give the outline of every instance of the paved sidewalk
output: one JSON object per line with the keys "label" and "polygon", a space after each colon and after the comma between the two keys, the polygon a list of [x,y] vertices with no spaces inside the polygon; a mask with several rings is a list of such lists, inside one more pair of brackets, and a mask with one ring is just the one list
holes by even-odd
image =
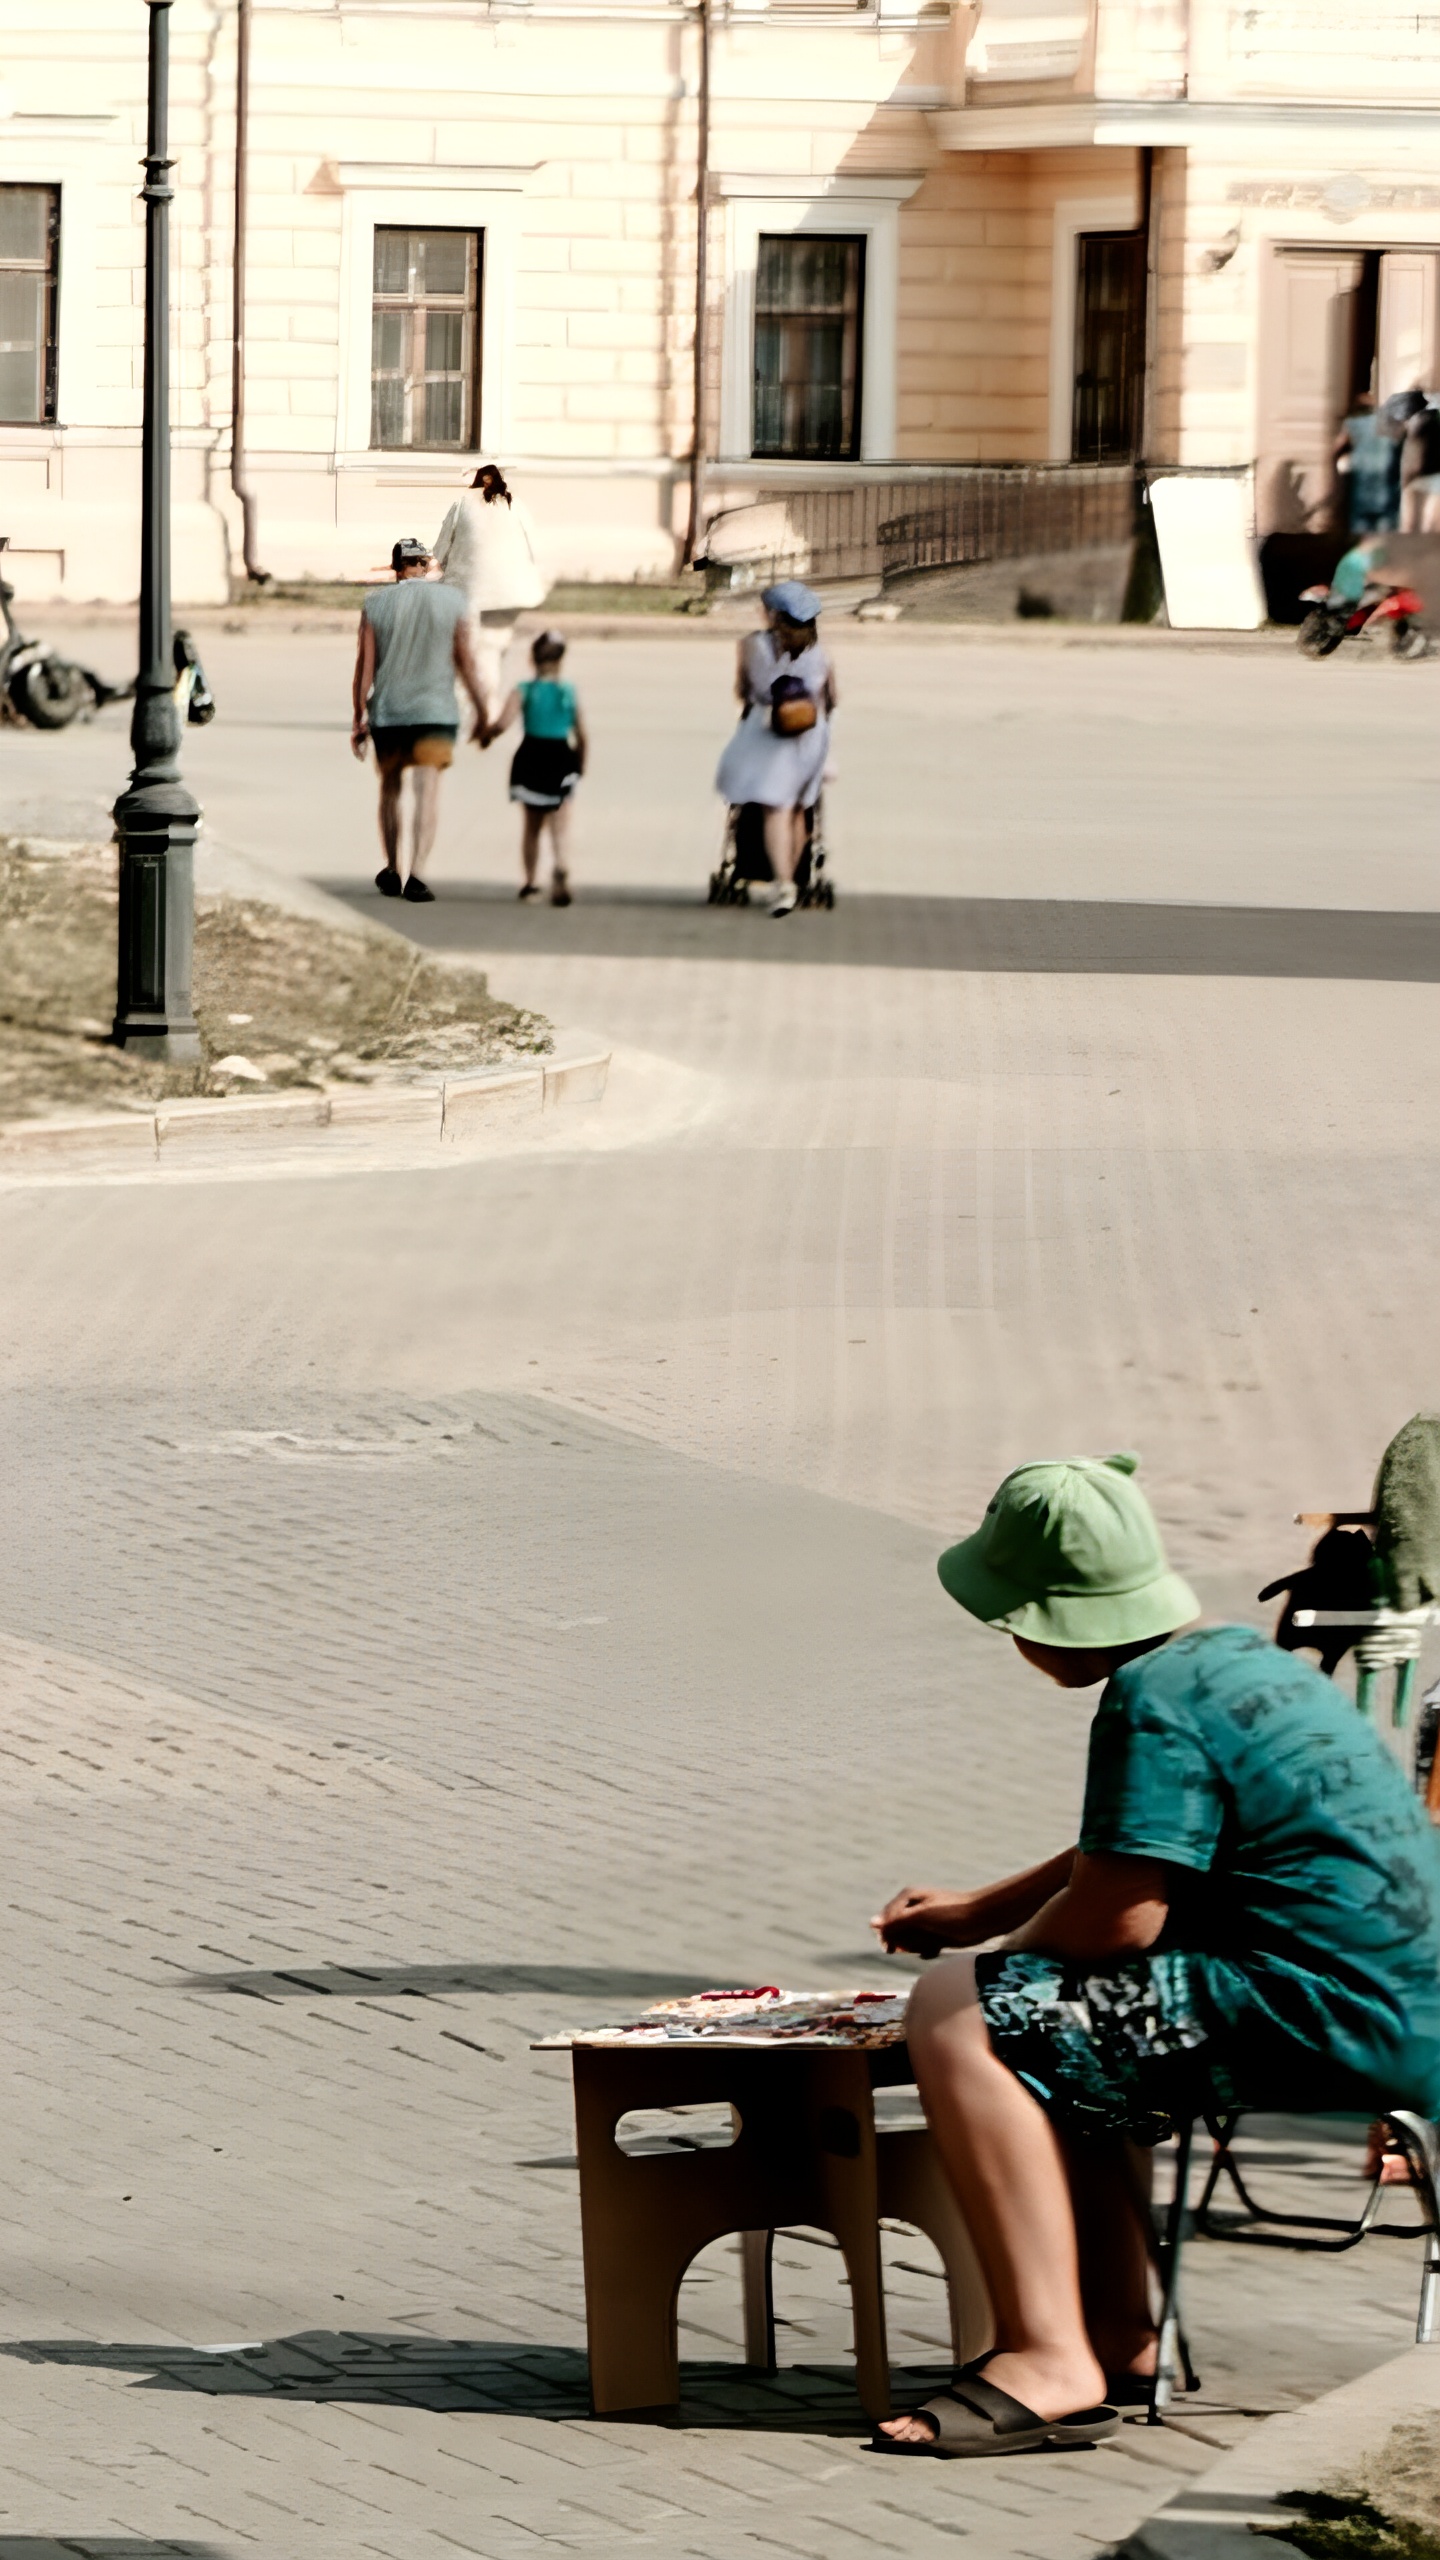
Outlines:
{"label": "paved sidewalk", "polygon": [[[682,2294],[686,2402],[676,2425],[596,2425],[584,2415],[579,2251],[566,2066],[532,2037],[688,1982],[881,1980],[864,1916],[904,1878],[971,1880],[1072,1836],[1086,1717],[944,1602],[933,1557],[1018,1456],[1131,1443],[1208,1605],[1237,1613],[1301,1552],[1294,1510],[1362,1501],[1385,1437],[1435,1390],[1437,989],[1428,983],[1230,975],[1222,935],[1206,974],[930,966],[923,950],[820,966],[733,951],[505,950],[499,990],[620,1043],[660,1095],[646,1139],[424,1172],[6,1191],[0,1223],[0,1837],[7,1911],[10,2074],[0,2254],[0,2560],[155,2560],[158,2550],[299,2560],[642,2551],[670,2560],[858,2552],[1059,2560],[1103,2550],[1253,2422],[1385,2362],[1413,2333],[1413,2252],[1378,2242],[1340,2260],[1196,2247],[1187,2313],[1207,2387],[1163,2432],[1134,2427],[1096,2454],[975,2466],[886,2463],[863,2452],[836,2252],[798,2234],[781,2247],[782,2376],[760,2392],[744,2379],[734,2252],[708,2252]],[[893,2350],[920,2393],[944,2351],[938,2271],[913,2236],[888,2238]],[[1262,2175],[1338,2202],[1354,2188],[1355,2130],[1266,2128]],[[1344,901],[1299,873],[1298,844],[1344,839],[1324,761],[1256,895],[1315,909]],[[1139,848],[1067,854],[1060,802],[1047,812],[1067,895],[1135,898]],[[1193,735],[1176,872],[1225,817]],[[1256,833],[1186,895],[1237,896]],[[982,669],[972,715],[999,722],[1006,684]],[[1145,697],[1153,779],[1164,688]]]}

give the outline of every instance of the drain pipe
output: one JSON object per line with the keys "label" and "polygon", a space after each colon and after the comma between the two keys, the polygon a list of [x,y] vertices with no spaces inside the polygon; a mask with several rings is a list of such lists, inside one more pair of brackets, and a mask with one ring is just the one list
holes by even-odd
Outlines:
{"label": "drain pipe", "polygon": [[689,476],[689,512],[684,554],[686,565],[693,564],[700,537],[704,489],[704,429],[706,377],[705,346],[708,276],[707,272],[710,177],[710,65],[711,31],[710,0],[698,0],[699,70],[697,102],[696,246],[693,375],[693,429]]}
{"label": "drain pipe", "polygon": [[247,578],[255,584],[270,583],[270,573],[257,563],[257,501],[249,485],[245,453],[245,372],[244,339],[248,178],[249,81],[252,0],[237,0],[237,34],[233,258],[232,262],[232,409],[230,481],[242,513],[242,555]]}
{"label": "drain pipe", "polygon": [[1155,381],[1158,353],[1159,261],[1159,198],[1155,183],[1155,154],[1152,145],[1142,145],[1139,154],[1139,228],[1143,240],[1142,369],[1138,461],[1142,471],[1151,458],[1155,432]]}

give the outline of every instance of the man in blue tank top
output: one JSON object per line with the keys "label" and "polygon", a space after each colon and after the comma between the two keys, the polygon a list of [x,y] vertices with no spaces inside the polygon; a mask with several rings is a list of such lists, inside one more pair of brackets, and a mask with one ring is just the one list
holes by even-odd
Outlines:
{"label": "man in blue tank top", "polygon": [[[431,903],[434,895],[422,877],[438,824],[439,775],[451,764],[458,731],[457,673],[476,708],[478,735],[486,716],[463,593],[430,579],[431,557],[423,543],[408,537],[392,547],[393,586],[373,590],[362,607],[353,688],[352,751],[363,761],[367,742],[373,743],[380,775],[379,820],[385,862],[375,881],[381,895]],[[413,773],[410,865],[402,890],[400,865],[401,799],[405,771]]]}

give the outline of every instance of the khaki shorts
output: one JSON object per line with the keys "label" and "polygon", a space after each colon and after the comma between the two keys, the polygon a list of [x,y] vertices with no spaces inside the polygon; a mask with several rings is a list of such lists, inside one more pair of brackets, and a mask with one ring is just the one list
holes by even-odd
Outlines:
{"label": "khaki shorts", "polygon": [[457,731],[455,727],[380,727],[371,733],[379,770],[388,778],[413,765],[445,770],[452,764]]}

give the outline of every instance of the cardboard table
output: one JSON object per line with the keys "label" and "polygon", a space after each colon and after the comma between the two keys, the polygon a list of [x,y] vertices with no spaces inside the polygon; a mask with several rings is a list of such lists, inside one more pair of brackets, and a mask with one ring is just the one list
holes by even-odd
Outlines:
{"label": "cardboard table", "polygon": [[[911,2082],[901,2001],[882,1995],[755,1994],[715,1995],[669,2004],[628,2026],[546,2038],[545,2047],[571,2050],[574,2083],[591,2390],[597,2414],[672,2406],[679,2398],[677,2307],[680,2284],[692,2260],[711,2240],[741,2236],[747,2363],[775,2369],[770,2260],[775,2228],[806,2224],[832,2233],[843,2255],[852,2297],[858,2392],[872,2419],[890,2414],[890,2396],[879,2234],[882,2216],[919,2228],[935,2243],[946,2275],[955,2361],[983,2351],[991,2336],[990,2312],[970,2241],[925,2128],[877,2128],[874,2090]],[[619,2147],[616,2126],[632,2111],[698,2107],[720,2101],[730,2106],[734,2140],[681,2153],[637,2154]]]}

